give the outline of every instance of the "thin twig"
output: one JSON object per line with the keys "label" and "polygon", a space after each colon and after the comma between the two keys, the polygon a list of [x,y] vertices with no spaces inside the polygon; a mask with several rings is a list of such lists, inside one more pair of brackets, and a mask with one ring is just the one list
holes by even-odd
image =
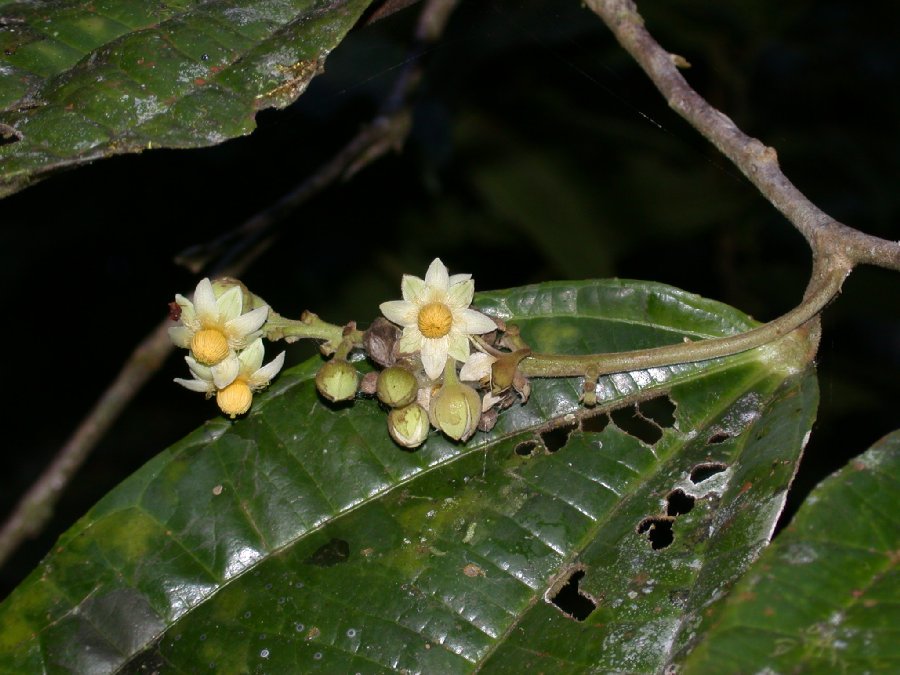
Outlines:
{"label": "thin twig", "polygon": [[[124,364],[118,375],[37,480],[21,498],[0,531],[0,566],[28,538],[38,534],[50,519],[59,497],[98,442],[148,380],[162,365],[173,348],[167,332],[172,322],[166,319],[154,328],[141,342]],[[238,276],[271,245],[274,239],[273,226],[286,214],[336,182],[348,177],[402,143],[409,128],[410,114],[407,105],[419,79],[421,63],[402,71],[382,112],[327,162],[296,187],[267,209],[252,217],[226,236],[225,243],[231,245],[222,253],[222,242],[215,242],[214,247],[222,256],[209,274],[213,276]],[[414,48],[421,49],[422,44],[436,40],[458,0],[431,0],[423,6],[413,39]],[[205,267],[212,256],[207,255],[196,271]]]}
{"label": "thin twig", "polygon": [[[522,375],[543,377],[580,376],[595,378],[599,375],[704,360],[737,354],[773,341],[817,318],[822,309],[839,293],[843,282],[856,264],[870,264],[900,270],[900,244],[862,233],[838,222],[823,212],[795,187],[780,170],[775,150],[742,132],[733,121],[712,106],[690,87],[676,67],[685,60],[663,49],[649,33],[632,0],[586,0],[586,4],[604,21],[622,45],[640,65],[672,107],[735,164],[760,191],[806,238],[813,252],[813,270],[802,301],[797,307],[786,314],[757,328],[736,335],[626,352],[578,355],[533,353],[518,366]],[[818,343],[817,330],[809,332],[814,344]]]}
{"label": "thin twig", "polygon": [[675,111],[692,125],[739,168],[750,181],[805,237],[816,256],[838,254],[854,263],[875,265],[900,271],[900,242],[890,241],[862,233],[835,220],[821,210],[796,188],[780,170],[776,150],[742,132],[732,120],[711,105],[692,88],[678,70],[679,58],[664,49],[647,30],[634,2],[630,0],[585,0],[586,5],[599,16],[614,34],[624,49],[635,59]]}
{"label": "thin twig", "polygon": [[604,374],[704,360],[737,354],[773,341],[816,318],[821,311],[840,291],[842,283],[856,264],[870,264],[900,270],[900,244],[862,233],[838,222],[823,212],[795,187],[780,170],[775,150],[741,131],[732,120],[713,107],[688,84],[677,68],[683,59],[663,49],[649,33],[632,0],[586,0],[586,4],[604,21],[622,45],[640,65],[672,107],[735,164],[760,191],[805,237],[813,252],[813,269],[802,302],[790,312],[757,328],[736,335],[626,352],[582,355],[532,354],[523,360],[519,368],[524,375],[543,377],[576,376],[595,377]]}
{"label": "thin twig", "polygon": [[127,360],[117,376],[39,478],[22,497],[0,531],[0,566],[15,551],[25,538],[36,536],[51,517],[55,506],[63,491],[98,442],[137,392],[162,365],[171,350],[171,342],[168,337],[166,321],[155,328],[141,342]]}

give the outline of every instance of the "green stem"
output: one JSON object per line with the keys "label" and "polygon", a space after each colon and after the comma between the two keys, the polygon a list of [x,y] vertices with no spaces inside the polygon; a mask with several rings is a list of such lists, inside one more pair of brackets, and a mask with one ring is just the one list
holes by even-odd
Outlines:
{"label": "green stem", "polygon": [[336,351],[344,340],[349,340],[354,347],[363,345],[363,331],[356,329],[355,325],[341,326],[325,322],[312,312],[304,312],[300,320],[288,319],[270,310],[269,316],[264,328],[266,338],[270,340],[278,340],[283,339],[289,343],[302,339],[316,339],[325,341],[322,347],[323,352],[330,354]]}
{"label": "green stem", "polygon": [[770,322],[740,334],[626,352],[583,355],[543,354],[535,353],[521,362],[518,369],[523,375],[533,377],[552,377],[595,376],[706,360],[738,354],[774,341],[786,335],[815,317],[838,293],[844,280],[852,268],[852,264],[843,258],[831,257],[817,265],[813,272],[814,281],[801,304],[790,312]]}
{"label": "green stem", "polygon": [[443,377],[443,386],[460,384],[456,370],[456,361],[452,357],[447,359],[445,366]]}

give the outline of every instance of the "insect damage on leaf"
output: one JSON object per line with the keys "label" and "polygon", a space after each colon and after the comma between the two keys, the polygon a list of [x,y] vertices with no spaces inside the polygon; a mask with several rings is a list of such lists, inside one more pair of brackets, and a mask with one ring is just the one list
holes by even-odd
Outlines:
{"label": "insect damage on leaf", "polygon": [[586,570],[583,565],[578,565],[567,570],[550,588],[545,595],[545,600],[555,606],[567,616],[579,621],[585,621],[597,607],[596,600],[579,588],[579,583],[585,578]]}

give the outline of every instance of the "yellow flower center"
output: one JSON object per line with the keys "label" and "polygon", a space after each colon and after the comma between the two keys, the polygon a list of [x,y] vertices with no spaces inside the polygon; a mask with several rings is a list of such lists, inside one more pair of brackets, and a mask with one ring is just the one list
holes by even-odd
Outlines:
{"label": "yellow flower center", "polygon": [[246,413],[250,408],[252,400],[252,392],[247,383],[242,380],[236,380],[216,393],[216,401],[222,412],[234,419],[238,415]]}
{"label": "yellow flower center", "polygon": [[453,319],[451,311],[444,303],[434,302],[426,305],[420,310],[417,321],[420,332],[427,338],[433,339],[442,337],[448,334],[452,326]]}
{"label": "yellow flower center", "polygon": [[226,338],[218,329],[202,329],[194,334],[190,347],[194,357],[199,363],[209,366],[217,364],[227,356],[229,351],[229,346]]}

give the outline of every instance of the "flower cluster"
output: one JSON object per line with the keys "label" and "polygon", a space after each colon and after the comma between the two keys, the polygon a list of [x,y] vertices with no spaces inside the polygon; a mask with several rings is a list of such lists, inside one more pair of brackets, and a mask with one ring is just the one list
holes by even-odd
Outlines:
{"label": "flower cluster", "polygon": [[[380,307],[384,316],[403,330],[388,360],[391,364],[377,376],[375,392],[379,399],[391,409],[388,419],[388,428],[393,439],[402,446],[412,448],[423,444],[432,426],[455,440],[466,441],[479,429],[489,429],[496,418],[483,416],[493,407],[505,401],[505,397],[496,395],[491,391],[492,367],[497,358],[485,352],[480,344],[474,354],[470,348],[475,336],[498,331],[497,322],[482,313],[470,308],[474,295],[474,282],[468,274],[450,275],[440,259],[435,259],[428,268],[424,279],[405,274],[401,284],[402,300],[383,303]],[[466,380],[486,389],[483,398],[476,388],[459,381]]]}
{"label": "flower cluster", "polygon": [[235,284],[222,284],[216,287],[205,277],[198,283],[192,300],[176,294],[175,309],[181,324],[169,329],[170,338],[177,346],[188,349],[190,353],[185,359],[192,375],[191,379],[176,378],[175,382],[193,391],[204,392],[209,398],[214,395],[221,410],[232,418],[245,413],[249,410],[254,392],[266,387],[283,366],[284,351],[263,367],[264,351],[261,329],[269,314],[269,307],[265,305],[244,311],[244,288]]}
{"label": "flower cluster", "polygon": [[[511,405],[517,394],[526,400],[528,394],[526,383],[515,375],[518,363],[529,350],[496,341],[501,328],[493,319],[470,307],[474,296],[474,282],[469,274],[450,275],[440,259],[435,259],[429,266],[424,279],[405,274],[400,285],[403,299],[381,303],[380,307],[385,319],[377,319],[362,337],[361,344],[354,345],[346,336],[335,351],[334,357],[321,368],[316,377],[316,385],[324,400],[342,405],[356,398],[358,392],[376,396],[389,411],[387,422],[390,435],[401,447],[414,448],[424,443],[433,427],[454,440],[466,442],[478,430],[489,430],[495,423],[499,410]],[[355,366],[346,359],[354,346],[363,348],[371,361],[383,369],[360,378]],[[516,351],[502,351],[491,345],[495,343]],[[349,324],[343,335],[348,336],[356,324]]]}
{"label": "flower cluster", "polygon": [[[376,397],[387,411],[388,432],[401,447],[415,448],[423,444],[434,428],[455,441],[467,441],[478,430],[491,430],[500,411],[528,397],[529,385],[518,369],[520,361],[531,353],[514,329],[470,307],[474,297],[474,282],[469,274],[451,275],[440,259],[433,260],[423,278],[404,274],[401,284],[402,299],[380,304],[384,318],[378,318],[363,332],[352,321],[343,326],[328,324],[309,311],[295,321],[274,313],[265,303],[235,280],[199,281],[191,301],[178,294],[172,308],[179,325],[169,329],[173,343],[190,351],[186,359],[192,378],[174,380],[190,390],[214,396],[223,413],[233,418],[250,410],[254,392],[266,387],[283,366],[284,351],[265,366],[262,337],[292,341],[302,338],[319,339],[322,353],[329,358],[316,373],[315,385],[323,400],[338,407],[350,406],[360,394]],[[378,370],[361,375],[352,352],[361,350]]]}

